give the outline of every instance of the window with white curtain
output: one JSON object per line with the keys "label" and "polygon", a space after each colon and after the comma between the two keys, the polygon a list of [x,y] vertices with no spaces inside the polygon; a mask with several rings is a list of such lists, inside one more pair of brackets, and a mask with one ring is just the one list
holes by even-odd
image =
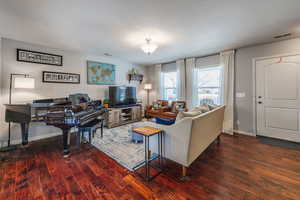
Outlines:
{"label": "window with white curtain", "polygon": [[220,58],[218,54],[213,56],[209,56],[196,59],[196,67],[194,71],[193,77],[193,90],[195,94],[193,94],[193,101],[195,106],[203,104],[215,104],[219,105],[223,103],[223,99],[222,95],[223,91],[223,68],[220,64]]}
{"label": "window with white curtain", "polygon": [[174,101],[172,100],[177,100],[177,74],[176,63],[169,63],[167,64],[163,64],[162,66],[161,79],[162,77],[161,84],[162,82],[161,88],[164,101],[165,100]]}
{"label": "window with white curtain", "polygon": [[177,99],[177,72],[162,72],[162,78],[163,88],[162,86],[163,92],[163,99],[166,100],[172,101]]}
{"label": "window with white curtain", "polygon": [[222,67],[218,66],[215,67],[199,68],[196,71],[196,75],[198,80],[197,87],[197,101],[199,105],[204,104],[215,104],[220,105],[222,102],[222,76],[223,74]]}

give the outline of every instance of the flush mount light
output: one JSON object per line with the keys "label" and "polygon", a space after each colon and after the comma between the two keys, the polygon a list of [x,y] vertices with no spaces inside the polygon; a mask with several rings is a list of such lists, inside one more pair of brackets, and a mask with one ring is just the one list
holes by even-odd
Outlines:
{"label": "flush mount light", "polygon": [[149,55],[153,53],[158,47],[158,46],[152,43],[151,44],[151,39],[149,38],[144,39],[146,40],[146,44],[145,44],[141,47],[144,52]]}

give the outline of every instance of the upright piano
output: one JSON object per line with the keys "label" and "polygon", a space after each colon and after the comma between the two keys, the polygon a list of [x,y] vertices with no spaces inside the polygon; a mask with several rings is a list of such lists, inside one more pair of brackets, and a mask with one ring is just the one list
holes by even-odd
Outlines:
{"label": "upright piano", "polygon": [[88,101],[83,103],[75,104],[75,105],[67,98],[59,98],[57,99],[48,99],[36,100],[31,104],[6,104],[6,109],[5,118],[6,122],[18,123],[21,125],[22,143],[24,145],[28,144],[28,136],[29,124],[32,122],[44,122],[48,125],[54,126],[60,128],[63,133],[63,143],[64,153],[66,156],[69,152],[70,130],[73,127],[81,126],[94,120],[98,118],[104,114],[108,110],[102,106],[100,101]]}

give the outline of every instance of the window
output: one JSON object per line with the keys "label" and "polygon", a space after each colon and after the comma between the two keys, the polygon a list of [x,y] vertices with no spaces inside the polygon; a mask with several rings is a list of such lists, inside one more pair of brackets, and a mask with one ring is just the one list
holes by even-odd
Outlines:
{"label": "window", "polygon": [[166,100],[172,101],[177,99],[177,73],[176,71],[174,72],[162,72],[162,87],[163,99]]}
{"label": "window", "polygon": [[222,77],[223,73],[222,67],[209,67],[205,68],[200,68],[197,70],[197,74],[196,74],[198,82],[197,87],[197,100],[198,104],[215,104],[220,105],[222,102],[221,98],[222,94],[222,89],[221,85],[223,76]]}

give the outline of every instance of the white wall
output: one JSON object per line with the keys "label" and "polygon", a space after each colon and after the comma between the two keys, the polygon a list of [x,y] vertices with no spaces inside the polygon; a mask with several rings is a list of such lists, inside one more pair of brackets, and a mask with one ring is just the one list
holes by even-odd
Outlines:
{"label": "white wall", "polygon": [[262,45],[252,46],[254,47],[241,48],[236,51],[236,79],[235,84],[236,92],[243,92],[246,94],[245,98],[236,98],[235,112],[236,122],[239,121],[239,125],[236,123],[235,127],[236,129],[244,132],[253,133],[253,105],[253,100],[252,102],[253,94],[253,89],[252,62],[253,58],[260,57],[264,57],[282,54],[294,53],[296,52],[300,53],[300,38],[295,38],[297,39],[286,40],[268,44]]}
{"label": "white wall", "polygon": [[[116,65],[116,85],[129,85],[127,77],[127,72],[133,67],[137,67],[140,73],[144,73],[144,67],[139,66],[135,66],[131,63],[111,57],[99,56],[89,56],[76,52],[60,50],[37,45],[22,42],[3,38],[2,43],[3,74],[2,72],[1,77],[3,96],[3,103],[8,103],[9,74],[14,73],[25,73],[30,75],[35,78],[35,89],[14,89],[13,92],[12,103],[29,103],[35,99],[52,98],[65,97],[72,93],[88,93],[92,99],[102,99],[108,96],[108,86],[96,85],[87,85],[86,64],[87,60],[91,60],[96,61],[114,64]],[[16,49],[19,48],[62,55],[64,63],[62,67],[21,62],[16,62]],[[81,74],[81,84],[64,84],[42,83],[42,71],[51,71],[75,73]],[[56,128],[37,123],[32,123],[29,132],[30,140],[58,134],[60,130]],[[20,138],[20,134],[19,125],[14,124],[12,135],[12,140],[18,141]],[[144,99],[145,92],[140,84],[133,81],[130,85],[138,87],[138,97]],[[7,130],[2,130],[0,136],[0,140],[6,138]]]}

